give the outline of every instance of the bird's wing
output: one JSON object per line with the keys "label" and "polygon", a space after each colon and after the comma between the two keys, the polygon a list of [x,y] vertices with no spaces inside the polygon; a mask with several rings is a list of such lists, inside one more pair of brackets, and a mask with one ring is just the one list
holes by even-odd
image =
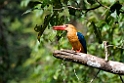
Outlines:
{"label": "bird's wing", "polygon": [[77,33],[78,38],[84,49],[85,53],[87,53],[87,50],[86,41],[82,33],[78,32]]}

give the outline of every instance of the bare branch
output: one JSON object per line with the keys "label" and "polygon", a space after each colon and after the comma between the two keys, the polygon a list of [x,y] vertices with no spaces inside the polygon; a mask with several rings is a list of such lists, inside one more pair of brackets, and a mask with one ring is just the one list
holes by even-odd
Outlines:
{"label": "bare branch", "polygon": [[75,51],[69,50],[58,50],[54,52],[53,55],[54,57],[65,60],[70,61],[84,65],[96,68],[102,70],[116,74],[123,75],[124,75],[124,63],[122,63],[115,61],[105,61],[104,59],[97,57],[93,55],[81,53],[76,53]]}

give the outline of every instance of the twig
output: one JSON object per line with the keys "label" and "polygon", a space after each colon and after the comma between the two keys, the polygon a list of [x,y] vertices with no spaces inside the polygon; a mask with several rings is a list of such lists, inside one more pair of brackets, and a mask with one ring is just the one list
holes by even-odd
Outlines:
{"label": "twig", "polygon": [[[99,2],[99,5],[95,7],[87,9],[80,8],[74,7],[70,5],[64,6],[62,8],[56,9],[52,9],[56,11],[64,10],[66,7],[69,8],[76,10],[82,10],[87,11],[84,13],[86,13],[91,10],[94,10],[100,7],[105,7],[103,8],[110,9],[106,6],[105,6],[102,4],[97,0],[96,1],[98,4]],[[77,5],[77,2],[76,3]]]}
{"label": "twig", "polygon": [[68,5],[69,6],[65,6],[61,8],[57,9],[52,9],[56,11],[64,10],[66,8],[64,7],[70,8],[76,10],[80,10],[78,11],[82,10],[86,11],[86,13],[91,10],[94,10],[102,6],[101,5],[101,4],[97,6],[92,8],[87,9],[79,8],[78,8]]}
{"label": "twig", "polygon": [[84,9],[87,11],[85,13],[89,12],[90,10],[94,10],[102,6],[101,5],[101,4],[93,8],[88,9]]}
{"label": "twig", "polygon": [[123,79],[121,75],[119,75],[120,79],[121,79],[122,83],[124,83]]}
{"label": "twig", "polygon": [[119,49],[123,49],[124,51],[124,48],[112,45],[108,45],[107,47],[114,47]]}
{"label": "twig", "polygon": [[105,60],[108,61],[109,54],[108,49],[107,45],[108,47],[108,41],[103,41],[104,46],[105,50]]}
{"label": "twig", "polygon": [[57,9],[52,9],[54,10],[61,11],[59,10],[64,10],[66,8],[64,7],[70,8],[76,10],[84,10],[82,8],[78,8],[68,5],[69,6],[65,6],[61,8]]}
{"label": "twig", "polygon": [[74,73],[76,77],[78,80],[79,81],[81,81],[77,75],[75,71],[75,70],[74,68]]}
{"label": "twig", "polygon": [[91,79],[90,83],[92,83],[100,72],[100,68],[95,75],[93,79]]}
{"label": "twig", "polygon": [[64,7],[58,9],[54,9],[52,10],[56,11],[64,10]]}
{"label": "twig", "polygon": [[98,3],[103,7],[107,9],[110,9],[106,6],[105,6],[102,4],[97,0],[95,1]]}

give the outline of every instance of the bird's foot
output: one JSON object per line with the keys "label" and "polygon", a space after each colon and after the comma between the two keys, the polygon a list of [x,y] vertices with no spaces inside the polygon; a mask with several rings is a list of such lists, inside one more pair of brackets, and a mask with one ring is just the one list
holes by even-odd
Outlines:
{"label": "bird's foot", "polygon": [[80,50],[76,50],[77,53],[80,53]]}
{"label": "bird's foot", "polygon": [[74,50],[73,46],[71,50]]}
{"label": "bird's foot", "polygon": [[71,50],[75,52],[76,54],[76,52],[72,46],[72,49]]}
{"label": "bird's foot", "polygon": [[78,50],[75,51],[78,53],[82,52],[81,51],[81,48]]}
{"label": "bird's foot", "polygon": [[[75,52],[80,53],[81,51],[81,47],[80,49],[75,51]],[[73,46],[71,50],[74,50]]]}

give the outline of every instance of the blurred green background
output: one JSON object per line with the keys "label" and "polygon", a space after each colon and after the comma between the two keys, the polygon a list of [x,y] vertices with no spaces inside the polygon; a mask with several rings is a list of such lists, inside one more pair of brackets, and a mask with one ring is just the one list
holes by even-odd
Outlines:
{"label": "blurred green background", "polygon": [[[109,48],[110,55],[109,59],[115,61],[124,62],[124,51],[123,53],[124,47],[124,4],[123,0],[66,0],[0,0],[0,83],[89,83],[94,76],[98,70],[94,68],[89,67],[58,59],[56,59],[53,55],[54,50],[65,49],[71,49],[71,45],[68,42],[66,36],[66,32],[58,31],[54,31],[51,26],[63,24],[70,23],[76,26],[79,31],[83,33],[87,41],[87,45],[88,53],[99,57],[104,58],[105,54],[104,51],[104,47],[102,43],[104,41],[108,41],[110,45],[114,45]],[[93,83],[122,83],[118,75],[102,71],[101,70],[97,77]],[[124,79],[124,75],[122,78]]]}

